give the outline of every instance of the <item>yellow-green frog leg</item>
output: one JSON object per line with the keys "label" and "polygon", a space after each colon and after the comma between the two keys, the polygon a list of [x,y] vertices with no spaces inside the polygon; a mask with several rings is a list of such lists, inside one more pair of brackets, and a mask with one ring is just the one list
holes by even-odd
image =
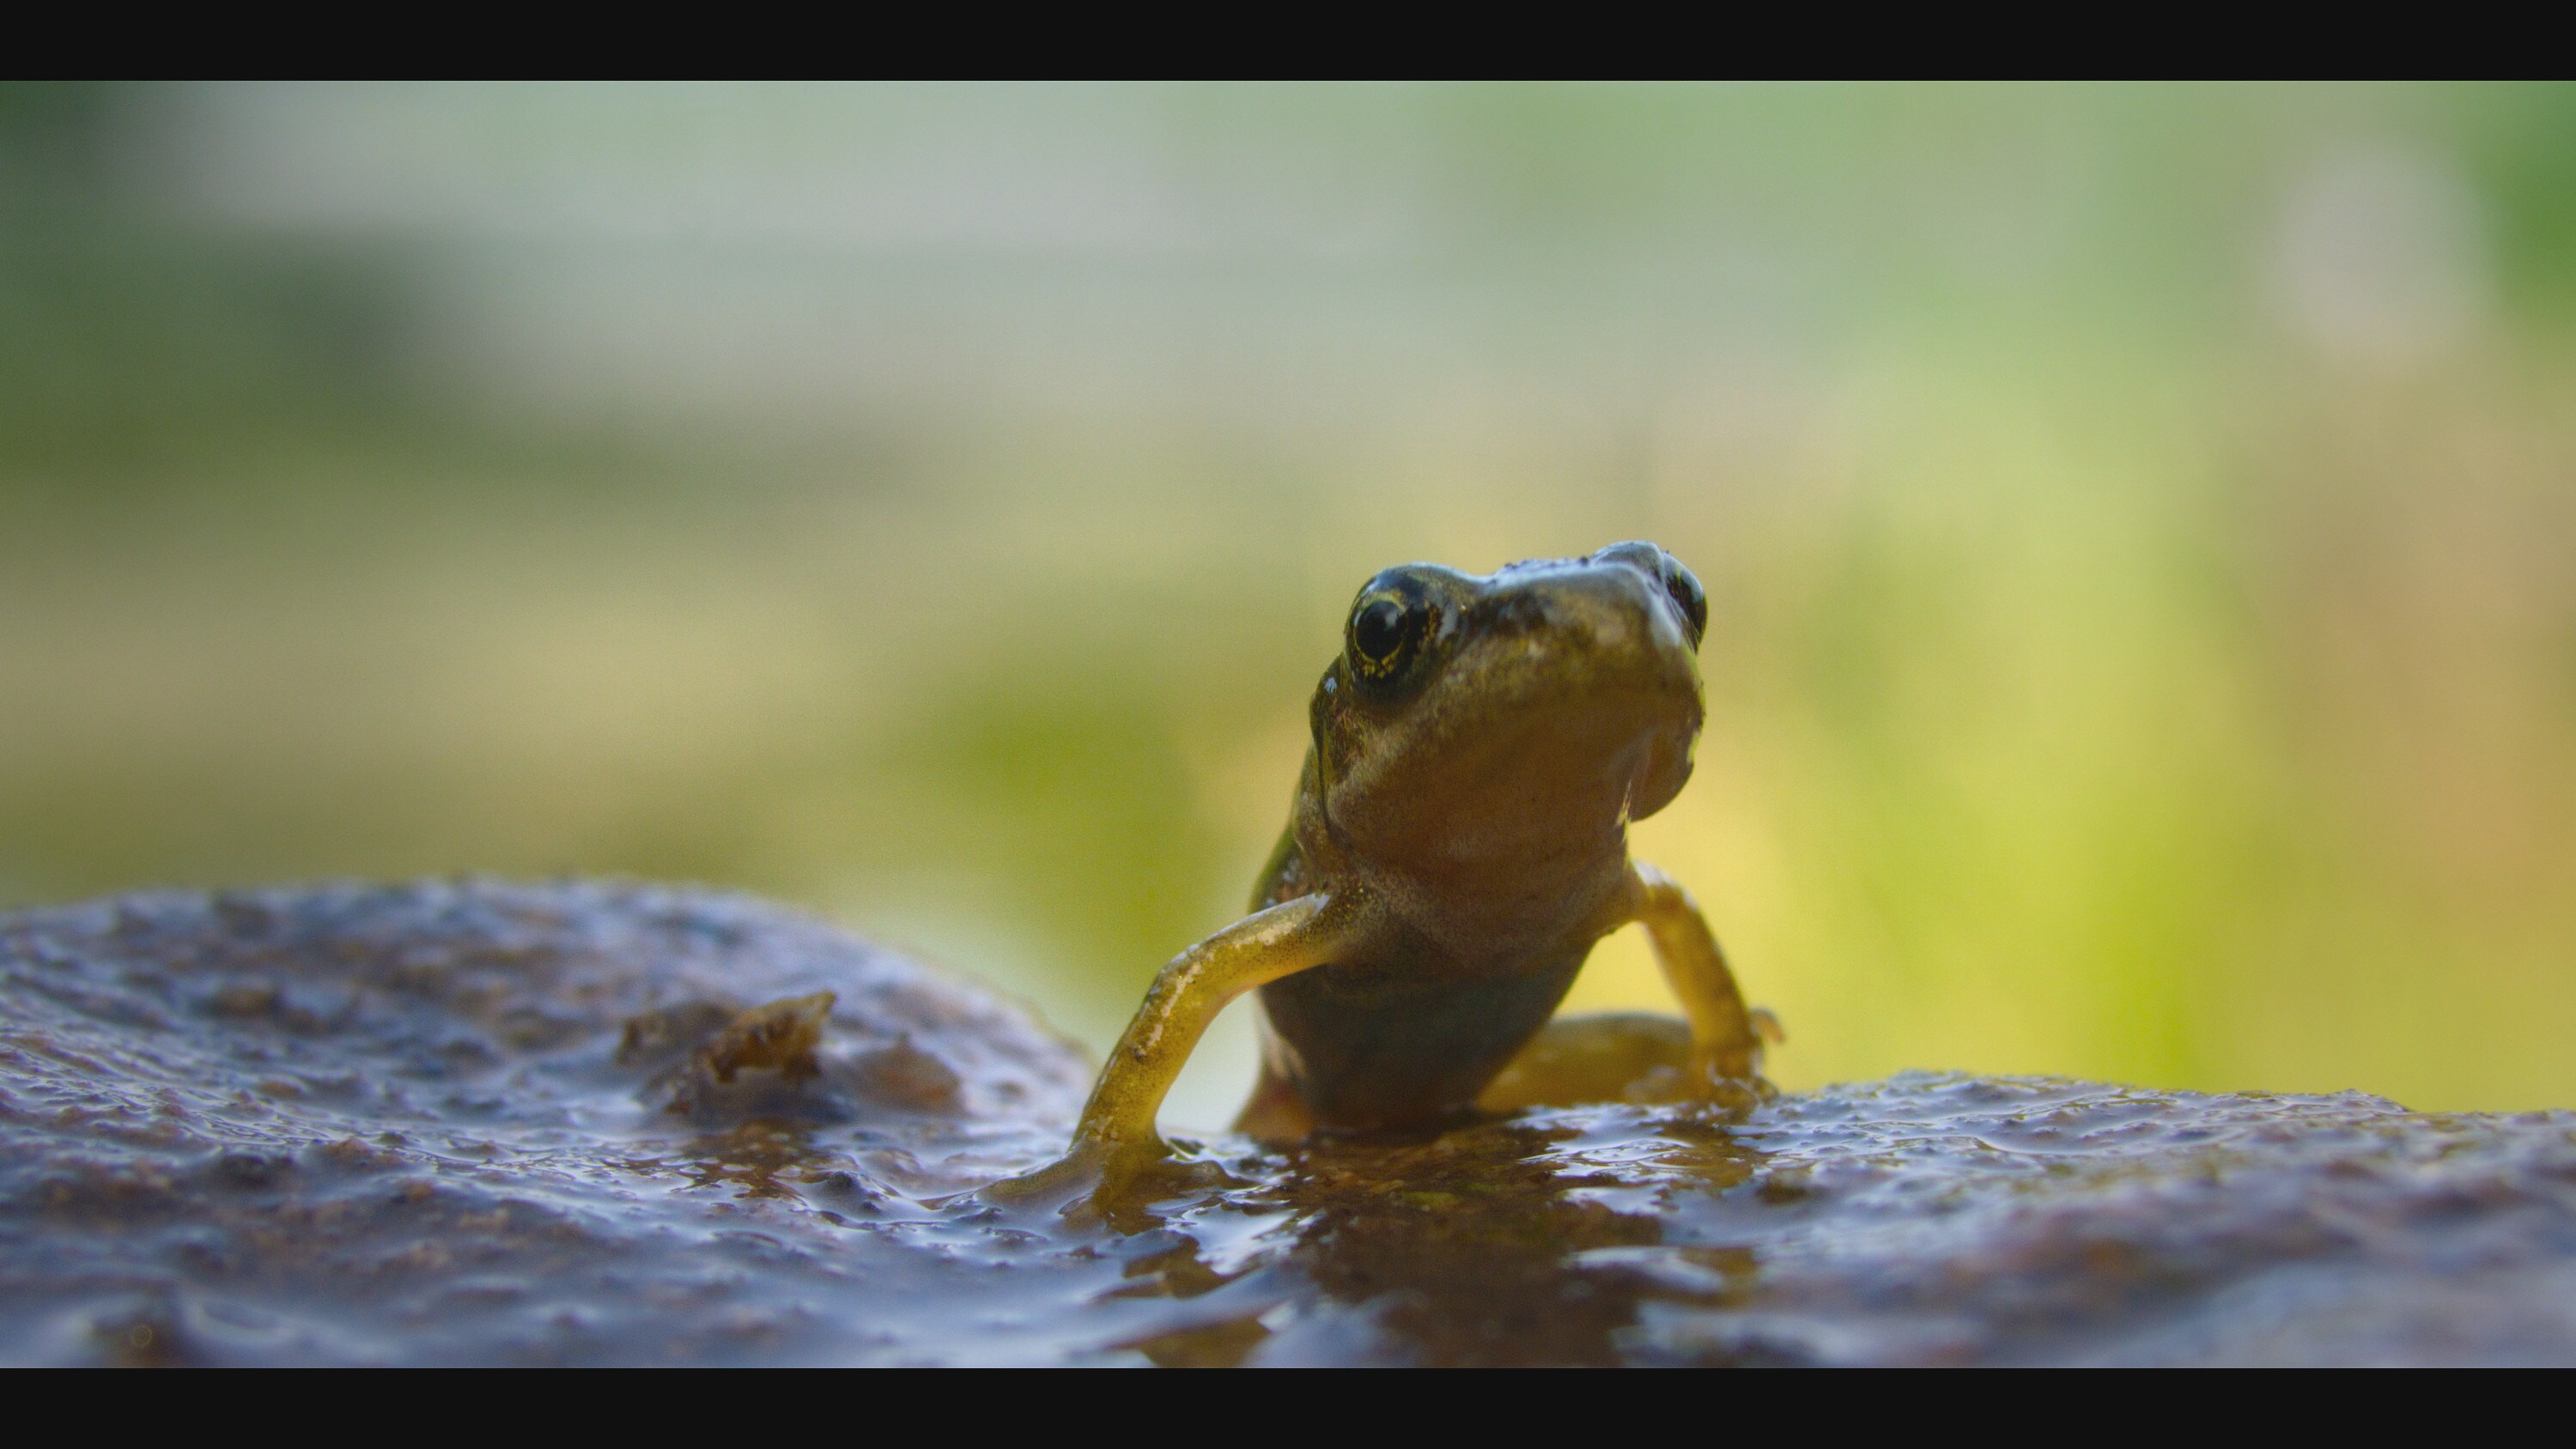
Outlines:
{"label": "yellow-green frog leg", "polygon": [[1763,1043],[1781,1041],[1780,1027],[1768,1011],[1748,1008],[1706,922],[1687,892],[1650,864],[1632,863],[1604,930],[1641,923],[1687,1021],[1637,1012],[1565,1017],[1553,1020],[1521,1050],[1477,1099],[1487,1112],[1623,1101],[1641,1104],[1704,1099],[1747,1107],[1773,1093],[1758,1074]]}
{"label": "yellow-green frog leg", "polygon": [[1769,1094],[1759,1075],[1764,1037],[1778,1037],[1779,1028],[1768,1012],[1750,1010],[1703,915],[1686,890],[1650,863],[1630,862],[1624,901],[1628,917],[1646,927],[1655,957],[1690,1026],[1695,1083],[1750,1083],[1758,1094]]}
{"label": "yellow-green frog leg", "polygon": [[985,1194],[1004,1200],[1041,1200],[1093,1189],[1098,1196],[1120,1196],[1170,1153],[1155,1127],[1157,1112],[1205,1030],[1225,1006],[1249,990],[1324,963],[1355,938],[1363,911],[1316,893],[1257,912],[1185,951],[1162,969],[1114,1050],[1088,1101],[1066,1157],[1047,1167],[995,1185]]}

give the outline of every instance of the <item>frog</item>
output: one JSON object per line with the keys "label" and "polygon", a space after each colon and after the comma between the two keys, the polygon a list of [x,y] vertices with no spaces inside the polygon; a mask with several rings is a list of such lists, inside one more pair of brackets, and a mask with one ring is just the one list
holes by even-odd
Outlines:
{"label": "frog", "polygon": [[[1097,1079],[1062,1160],[999,1186],[1003,1200],[1127,1196],[1169,1175],[1175,1156],[1155,1125],[1164,1098],[1217,1013],[1249,992],[1258,1001],[1262,1064],[1236,1131],[1275,1146],[1323,1135],[1434,1128],[1478,1114],[1590,1100],[1691,1100],[1740,1114],[1774,1094],[1759,1070],[1777,1020],[1748,1006],[1699,906],[1676,881],[1628,851],[1628,827],[1671,804],[1690,778],[1706,708],[1698,655],[1709,621],[1707,593],[1694,573],[1657,544],[1632,540],[1577,558],[1521,560],[1481,576],[1426,562],[1386,568],[1363,584],[1344,619],[1343,643],[1310,696],[1307,750],[1286,823],[1242,918],[1176,956],[1159,972]],[[1597,941],[1628,924],[1642,925],[1682,1016],[1557,1017],[1557,1010]]]}

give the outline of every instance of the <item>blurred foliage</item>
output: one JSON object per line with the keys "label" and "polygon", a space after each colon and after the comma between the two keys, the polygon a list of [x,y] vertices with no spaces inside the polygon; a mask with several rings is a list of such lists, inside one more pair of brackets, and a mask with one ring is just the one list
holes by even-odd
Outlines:
{"label": "blurred foliage", "polygon": [[110,192],[126,109],[110,87],[42,83],[9,85],[0,104],[0,392],[0,426],[19,487],[38,469],[71,469],[103,483],[148,461],[170,466],[286,414],[308,427],[386,395],[381,353],[397,326],[395,294],[360,261],[319,248],[234,241],[174,228],[115,204]]}
{"label": "blurred foliage", "polygon": [[[1285,812],[1306,696],[1358,580],[1403,557],[1476,566],[1654,536],[1709,582],[1711,721],[1697,782],[1638,842],[1701,894],[1752,987],[1793,1029],[1777,1073],[1791,1085],[1920,1065],[2069,1072],[2202,1087],[2370,1088],[2422,1107],[2567,1105],[2576,1090],[2576,441],[2576,88],[2529,87],[6,88],[0,117],[0,898],[33,902],[141,884],[438,871],[622,871],[730,882],[806,901],[1028,994],[1095,1044],[1113,1032],[1155,964],[1235,911]],[[1641,945],[1615,938],[1576,990],[1583,1006],[1659,1002]]]}

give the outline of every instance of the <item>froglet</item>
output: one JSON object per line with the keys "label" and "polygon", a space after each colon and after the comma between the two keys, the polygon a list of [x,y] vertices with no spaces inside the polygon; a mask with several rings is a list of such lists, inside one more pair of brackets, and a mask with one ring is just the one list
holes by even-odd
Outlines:
{"label": "froglet", "polygon": [[[1659,1095],[1747,1106],[1770,1092],[1758,1073],[1768,1014],[1748,1010],[1701,912],[1681,886],[1627,853],[1627,826],[1672,802],[1689,777],[1705,708],[1696,652],[1707,623],[1706,594],[1691,571],[1652,543],[1626,542],[1581,559],[1521,561],[1482,577],[1426,563],[1386,569],[1361,588],[1309,709],[1312,739],[1286,829],[1255,888],[1249,915],[1177,956],[1161,971],[1097,1081],[1065,1160],[997,1186],[1001,1197],[1132,1196],[1169,1158],[1155,1114],[1206,1027],[1230,1000],[1257,990],[1262,1017],[1262,1073],[1237,1128],[1264,1140],[1437,1122],[1475,1110],[1639,1095],[1660,1072]],[[1598,938],[1641,922],[1688,1025],[1646,1016],[1550,1020]]]}

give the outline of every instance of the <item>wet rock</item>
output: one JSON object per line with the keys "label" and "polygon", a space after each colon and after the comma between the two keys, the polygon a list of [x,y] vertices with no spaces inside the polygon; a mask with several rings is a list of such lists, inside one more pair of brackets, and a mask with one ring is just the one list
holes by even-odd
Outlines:
{"label": "wet rock", "polygon": [[742,1263],[829,1251],[822,1241],[783,1247],[769,1218],[824,1235],[888,1197],[881,1169],[918,1193],[958,1192],[1059,1145],[1089,1083],[1090,1065],[1019,1012],[802,916],[736,896],[613,885],[460,883],[146,896],[0,917],[0,1358],[16,1362],[404,1362],[759,1358],[812,1326],[776,1299],[787,1275]]}
{"label": "wet rock", "polygon": [[1286,1155],[1219,1138],[1196,1150],[1236,1181],[1101,1221],[1004,1216],[965,1190],[1051,1156],[1088,1086],[1088,1065],[1020,1013],[803,917],[736,896],[585,883],[470,883],[142,897],[0,917],[0,1360],[16,1363],[1159,1363],[1163,1364],[2554,1363],[2576,1359],[2576,1116],[2420,1115],[2368,1096],[2205,1096],[2046,1080],[1919,1074],[1783,1098],[1737,1122],[1657,1102],[1536,1109],[1439,1133],[1320,1142]]}

